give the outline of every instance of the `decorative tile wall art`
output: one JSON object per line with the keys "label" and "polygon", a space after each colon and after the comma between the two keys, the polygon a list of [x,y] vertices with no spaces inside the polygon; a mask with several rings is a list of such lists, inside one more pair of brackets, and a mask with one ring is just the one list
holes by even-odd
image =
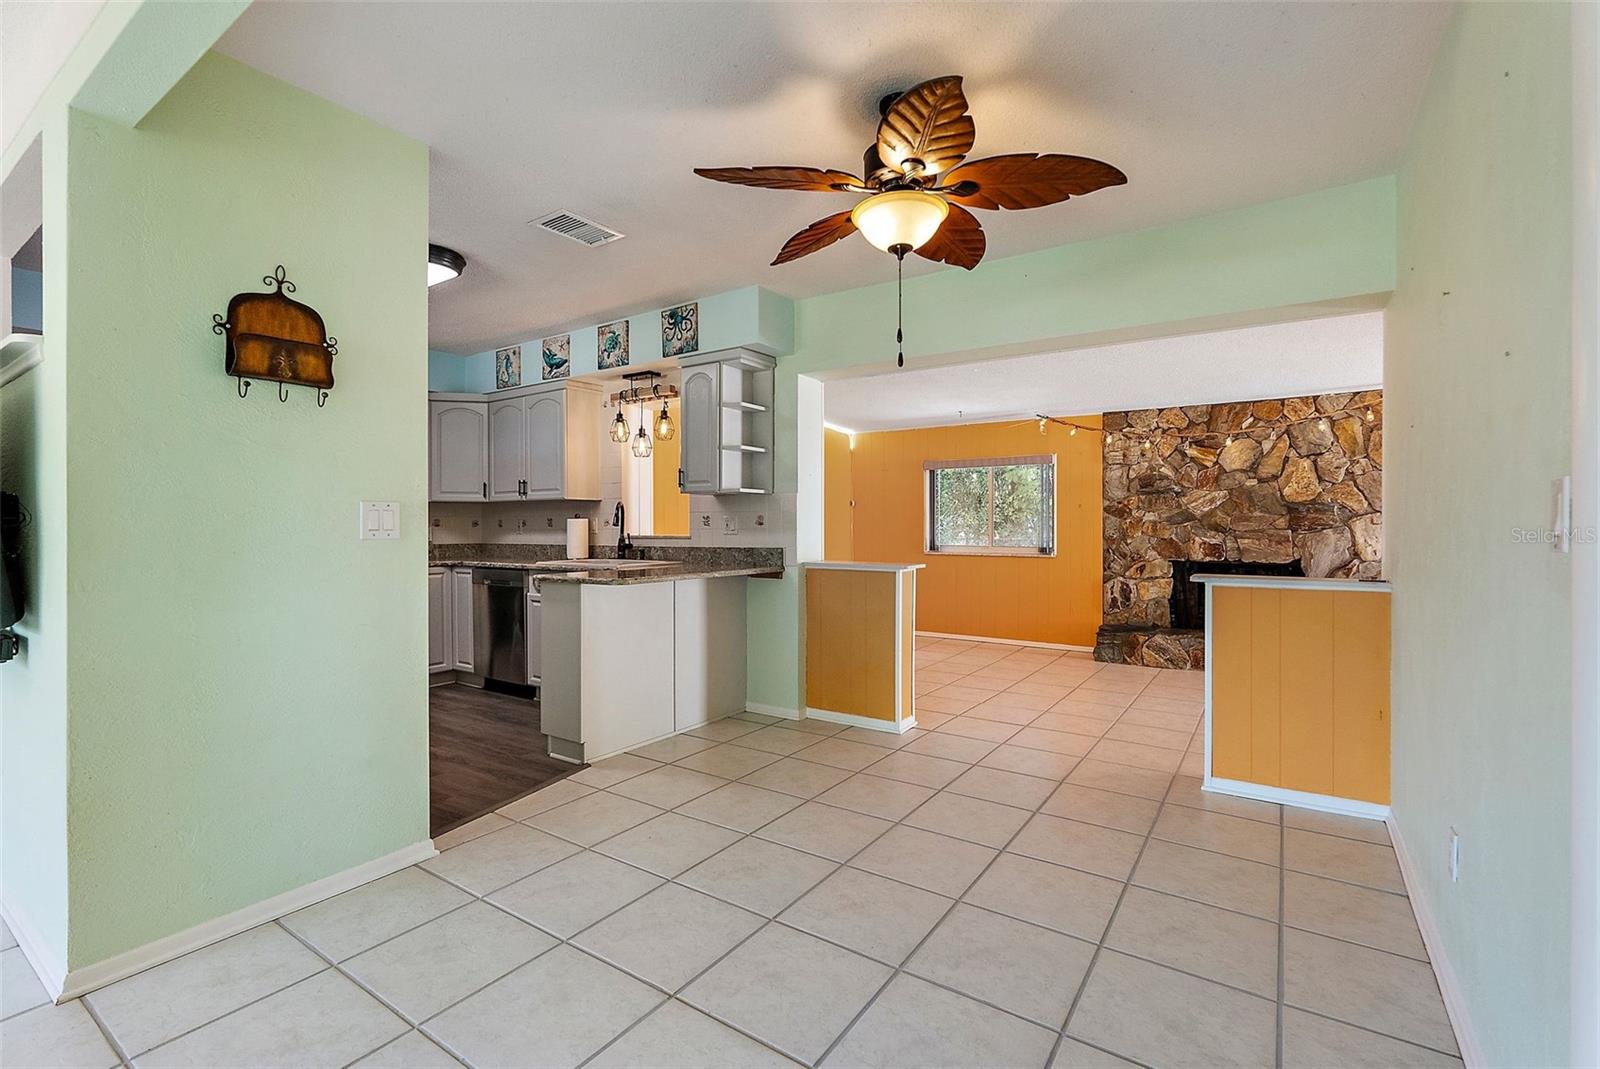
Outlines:
{"label": "decorative tile wall art", "polygon": [[496,389],[506,389],[521,386],[521,345],[496,350],[495,363]]}
{"label": "decorative tile wall art", "polygon": [[543,339],[541,346],[541,380],[549,380],[569,377],[571,367],[570,358],[570,333]]}
{"label": "decorative tile wall art", "polygon": [[599,371],[629,365],[629,322],[625,319],[620,321],[599,326],[597,330],[597,364]]}
{"label": "decorative tile wall art", "polygon": [[662,356],[669,357],[698,352],[699,344],[698,317],[698,303],[694,302],[663,310],[661,314],[662,328]]}

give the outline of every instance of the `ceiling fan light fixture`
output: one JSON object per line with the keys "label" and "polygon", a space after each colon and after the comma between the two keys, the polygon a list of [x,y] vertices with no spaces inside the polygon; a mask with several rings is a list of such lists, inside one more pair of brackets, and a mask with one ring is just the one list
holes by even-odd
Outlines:
{"label": "ceiling fan light fixture", "polygon": [[449,281],[459,276],[465,268],[466,259],[462,254],[446,247],[430,243],[428,250],[427,284],[429,288],[441,283]]}
{"label": "ceiling fan light fixture", "polygon": [[880,250],[893,251],[903,245],[907,251],[917,249],[932,238],[949,214],[950,206],[942,197],[921,190],[901,189],[876,194],[859,202],[850,213],[851,220],[869,242]]}

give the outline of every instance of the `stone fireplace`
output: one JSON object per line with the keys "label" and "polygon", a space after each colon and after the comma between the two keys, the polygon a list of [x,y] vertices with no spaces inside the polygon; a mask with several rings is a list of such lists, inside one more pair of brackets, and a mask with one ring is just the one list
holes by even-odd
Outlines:
{"label": "stone fireplace", "polygon": [[1203,618],[1194,617],[1188,576],[1202,571],[1376,579],[1382,572],[1382,392],[1369,391],[1104,414],[1103,619],[1094,653],[1097,660],[1178,668],[1204,667]]}

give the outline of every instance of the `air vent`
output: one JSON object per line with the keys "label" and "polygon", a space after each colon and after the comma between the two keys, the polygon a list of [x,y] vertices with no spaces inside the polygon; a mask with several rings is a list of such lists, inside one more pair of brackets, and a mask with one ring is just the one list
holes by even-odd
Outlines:
{"label": "air vent", "polygon": [[590,247],[597,247],[622,239],[624,235],[568,211],[556,211],[535,220],[531,224]]}

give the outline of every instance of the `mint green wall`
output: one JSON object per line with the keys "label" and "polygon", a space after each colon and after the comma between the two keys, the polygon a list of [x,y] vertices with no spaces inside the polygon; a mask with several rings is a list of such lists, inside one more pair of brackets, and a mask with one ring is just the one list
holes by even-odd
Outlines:
{"label": "mint green wall", "polygon": [[[698,299],[700,343],[698,352],[706,352],[742,346],[779,356],[793,351],[795,333],[793,301],[760,287],[752,286]],[[627,316],[629,324],[630,366],[646,366],[662,359],[660,308]],[[570,335],[571,375],[581,376],[597,372],[597,340],[599,323],[567,331]],[[492,350],[466,357],[465,389],[471,392],[492,392],[496,387]],[[539,381],[542,337],[522,341],[523,385]]]}
{"label": "mint green wall", "polygon": [[[71,112],[67,185],[65,407],[72,463],[67,477],[69,803],[69,965],[83,966],[428,838],[425,649],[427,151],[424,146],[214,53],[204,57],[134,130],[83,112]],[[241,401],[209,324],[235,291],[261,289],[261,276],[281,263],[339,340],[333,395],[324,409],[302,388],[280,405],[273,386],[258,382]],[[360,499],[399,501],[403,538],[392,543],[357,540]]]}
{"label": "mint green wall", "polygon": [[[1459,980],[1469,1023],[1487,1065],[1567,1065],[1569,922],[1570,558],[1514,532],[1549,527],[1551,479],[1570,470],[1570,114],[1568,5],[1462,5],[1438,56],[1398,184],[1399,283],[1385,319],[1386,564],[1393,583],[1393,812],[1418,878],[1412,892],[1438,925],[1448,968]],[[1448,877],[1447,842],[1452,826],[1462,835],[1462,876],[1457,884]]]}
{"label": "mint green wall", "polygon": [[[971,273],[950,269],[908,280],[904,288],[907,364],[962,354],[968,358],[1044,351],[1084,342],[1086,336],[1160,332],[1210,320],[1229,321],[1284,308],[1384,294],[1394,287],[1394,180],[1382,178],[1156,228],[987,262]],[[777,387],[778,490],[797,491],[802,434],[820,437],[820,422],[802,429],[797,422],[797,375],[822,375],[866,367],[894,370],[895,287],[892,281],[797,302],[795,353],[779,361]],[[784,580],[751,585],[749,694],[751,701],[795,710],[800,702],[799,581],[792,568]],[[820,516],[806,516],[807,498],[802,492],[800,524],[820,523]],[[806,558],[807,536],[800,531],[801,557]]]}

